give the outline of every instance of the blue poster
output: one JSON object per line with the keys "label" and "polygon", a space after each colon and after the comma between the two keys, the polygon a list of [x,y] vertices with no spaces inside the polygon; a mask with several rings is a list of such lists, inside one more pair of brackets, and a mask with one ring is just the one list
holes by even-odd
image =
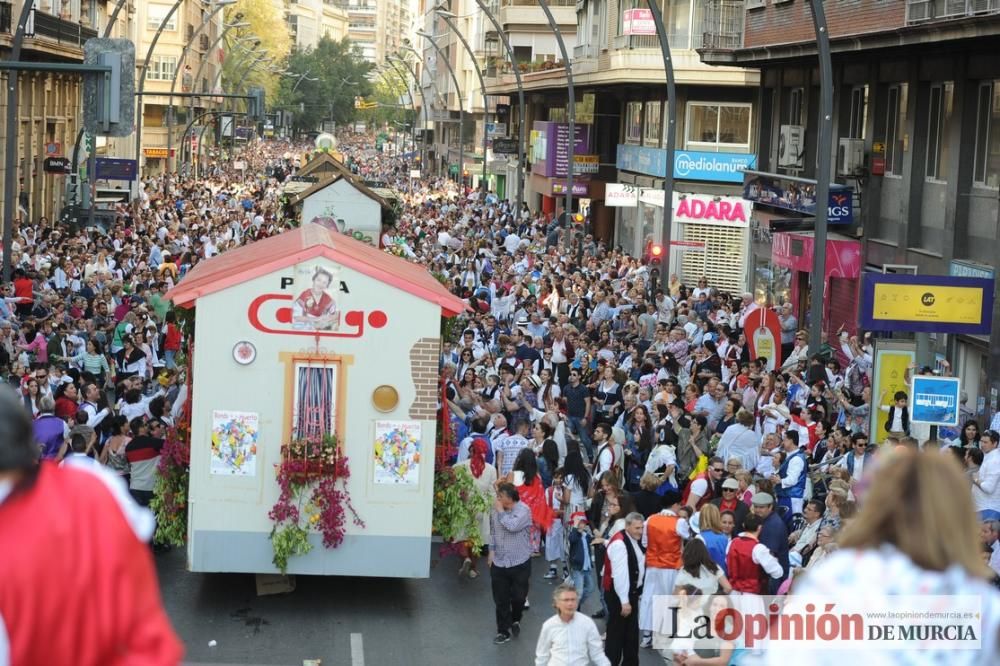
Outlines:
{"label": "blue poster", "polygon": [[911,422],[924,423],[943,426],[958,426],[960,417],[959,405],[960,393],[960,379],[955,377],[943,377],[918,375],[913,377],[910,416]]}

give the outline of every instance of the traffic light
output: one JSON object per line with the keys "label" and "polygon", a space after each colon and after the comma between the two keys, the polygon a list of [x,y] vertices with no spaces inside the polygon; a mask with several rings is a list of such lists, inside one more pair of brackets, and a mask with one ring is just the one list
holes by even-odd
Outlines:
{"label": "traffic light", "polygon": [[579,213],[575,213],[573,217],[573,221],[578,224],[583,224],[584,220],[585,219],[583,215]]}
{"label": "traffic light", "polygon": [[663,253],[663,249],[661,245],[655,244],[651,246],[651,254],[652,258],[657,259],[661,257]]}

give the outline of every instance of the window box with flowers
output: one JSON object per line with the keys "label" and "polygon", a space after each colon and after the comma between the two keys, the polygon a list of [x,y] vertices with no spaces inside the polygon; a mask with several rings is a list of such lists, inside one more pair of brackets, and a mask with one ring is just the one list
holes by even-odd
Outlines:
{"label": "window box with flowers", "polygon": [[275,466],[280,493],[279,498],[268,514],[273,526],[270,536],[272,544],[274,565],[284,574],[290,557],[307,554],[313,547],[309,540],[309,531],[320,531],[324,548],[336,548],[342,543],[346,532],[348,511],[356,527],[364,527],[364,522],[353,507],[347,485],[350,473],[347,457],[342,453],[335,435],[326,435],[317,440],[295,440],[281,448],[281,463]]}

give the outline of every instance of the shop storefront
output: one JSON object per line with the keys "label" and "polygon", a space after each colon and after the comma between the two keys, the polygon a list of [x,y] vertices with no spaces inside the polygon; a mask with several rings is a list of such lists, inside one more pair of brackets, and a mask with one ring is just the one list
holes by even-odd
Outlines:
{"label": "shop storefront", "polygon": [[[145,159],[145,172],[147,175],[163,173],[166,168],[168,153],[167,147],[147,147],[143,149],[143,155]],[[169,154],[174,157],[175,151],[171,150]]]}
{"label": "shop storefront", "polygon": [[[998,408],[997,392],[990,392],[988,369],[990,342],[989,336],[981,335],[958,334],[948,336],[949,340],[947,356],[955,360],[953,371],[955,375],[963,379],[962,388],[968,398],[967,407],[981,423],[986,423],[987,414],[996,412]],[[949,265],[949,274],[954,277],[968,277],[995,280],[994,267],[966,260],[952,260]]]}
{"label": "shop storefront", "polygon": [[[815,245],[814,232],[810,231],[778,232],[772,234],[771,278],[766,299],[773,304],[790,302],[801,327],[807,326],[806,316],[810,309],[811,285]],[[826,295],[823,314],[824,330],[832,333],[842,324],[851,335],[857,331],[857,307],[862,266],[860,241],[831,232],[827,238],[825,249],[826,255],[826,269],[824,277],[824,291]]]}
{"label": "shop storefront", "polygon": [[[569,155],[569,126],[565,123],[542,121],[535,121],[529,137],[531,161],[531,189],[535,199],[528,205],[549,214],[554,214],[561,203],[557,200],[566,196]],[[583,211],[590,206],[591,196],[590,176],[585,165],[590,164],[591,130],[591,124],[577,123],[574,127],[574,179],[571,198],[573,210]]]}

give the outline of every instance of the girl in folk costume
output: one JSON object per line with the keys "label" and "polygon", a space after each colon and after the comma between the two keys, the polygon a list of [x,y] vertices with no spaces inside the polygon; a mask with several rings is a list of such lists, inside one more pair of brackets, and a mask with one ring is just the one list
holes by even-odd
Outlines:
{"label": "girl in folk costume", "polygon": [[[458,463],[454,467],[466,467],[472,476],[475,490],[489,498],[493,497],[493,490],[497,480],[497,472],[494,466],[486,461],[487,445],[486,440],[482,438],[475,438],[470,446],[470,458]],[[463,551],[464,559],[460,574],[468,574],[470,578],[476,578],[478,574],[476,566],[480,553],[474,551],[466,540],[461,546]],[[489,512],[485,511],[478,516],[480,535],[483,540],[488,539],[490,532]],[[460,536],[454,540],[457,544],[462,541]]]}
{"label": "girl in folk costume", "polygon": [[507,475],[506,482],[513,483],[517,488],[520,500],[528,506],[532,515],[532,526],[530,534],[531,543],[533,552],[539,552],[542,532],[549,529],[553,519],[552,513],[546,502],[544,488],[538,471],[534,451],[529,447],[521,450],[516,459],[511,472]]}
{"label": "girl in folk costume", "polygon": [[559,563],[565,559],[564,527],[562,516],[565,503],[563,497],[564,471],[560,468],[553,473],[552,483],[545,491],[545,501],[553,516],[551,524],[545,534],[545,559],[550,565],[544,579],[554,579],[558,577]]}

